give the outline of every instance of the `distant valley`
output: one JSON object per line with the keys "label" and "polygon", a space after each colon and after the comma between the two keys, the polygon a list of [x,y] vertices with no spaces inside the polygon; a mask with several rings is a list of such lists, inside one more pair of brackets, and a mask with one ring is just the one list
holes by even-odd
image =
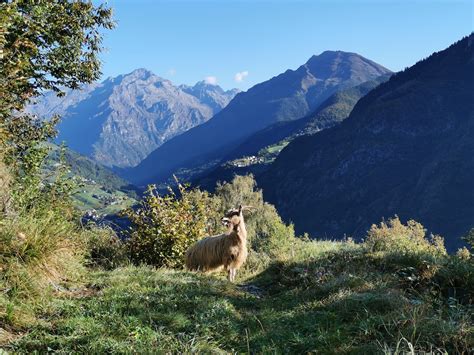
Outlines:
{"label": "distant valley", "polygon": [[134,187],[107,168],[84,156],[67,148],[63,148],[53,144],[47,144],[50,150],[43,169],[43,174],[47,180],[51,177],[56,176],[58,167],[62,164],[66,164],[68,171],[67,178],[74,181],[72,200],[75,207],[85,215],[86,219],[102,220],[115,215],[122,210],[137,203],[140,192]]}

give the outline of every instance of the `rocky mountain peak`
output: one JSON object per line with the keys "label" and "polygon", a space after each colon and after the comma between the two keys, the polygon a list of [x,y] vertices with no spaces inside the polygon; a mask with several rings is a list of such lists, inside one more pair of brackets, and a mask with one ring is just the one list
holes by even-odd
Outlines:
{"label": "rocky mountain peak", "polygon": [[30,106],[27,110],[43,118],[56,112],[64,116],[59,126],[59,141],[65,141],[73,149],[94,159],[107,166],[127,167],[136,165],[153,150],[176,135],[205,122],[227,105],[235,95],[234,91],[225,92],[219,86],[199,85],[195,87],[176,86],[169,80],[159,77],[149,70],[140,68],[129,73],[106,79],[102,82],[84,86],[81,90],[69,91],[65,97],[58,99],[54,93],[47,93],[35,104]]}

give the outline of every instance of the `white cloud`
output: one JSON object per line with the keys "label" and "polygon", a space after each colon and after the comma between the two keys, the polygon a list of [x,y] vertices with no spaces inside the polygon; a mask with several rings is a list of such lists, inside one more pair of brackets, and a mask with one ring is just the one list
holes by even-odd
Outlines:
{"label": "white cloud", "polygon": [[243,72],[239,72],[234,75],[234,80],[237,82],[242,82],[248,75],[249,74],[248,71],[241,71]]}
{"label": "white cloud", "polygon": [[217,85],[217,78],[214,76],[208,76],[204,78],[205,83],[208,84],[213,85]]}

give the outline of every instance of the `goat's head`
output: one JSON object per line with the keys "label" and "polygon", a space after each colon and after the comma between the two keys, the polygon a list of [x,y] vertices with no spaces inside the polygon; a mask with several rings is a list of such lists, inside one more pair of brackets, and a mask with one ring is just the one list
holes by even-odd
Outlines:
{"label": "goat's head", "polygon": [[240,221],[244,221],[243,212],[243,211],[250,210],[255,207],[251,206],[245,206],[239,205],[239,207],[228,210],[225,215],[222,219],[222,223],[227,227],[230,227],[230,225],[237,226],[242,222]]}

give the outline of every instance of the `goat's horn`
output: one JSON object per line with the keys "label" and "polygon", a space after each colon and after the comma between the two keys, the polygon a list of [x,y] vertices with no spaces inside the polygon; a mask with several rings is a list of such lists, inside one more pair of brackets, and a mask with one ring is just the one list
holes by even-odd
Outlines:
{"label": "goat's horn", "polygon": [[242,209],[245,210],[257,209],[256,207],[249,205],[245,206],[241,206]]}

